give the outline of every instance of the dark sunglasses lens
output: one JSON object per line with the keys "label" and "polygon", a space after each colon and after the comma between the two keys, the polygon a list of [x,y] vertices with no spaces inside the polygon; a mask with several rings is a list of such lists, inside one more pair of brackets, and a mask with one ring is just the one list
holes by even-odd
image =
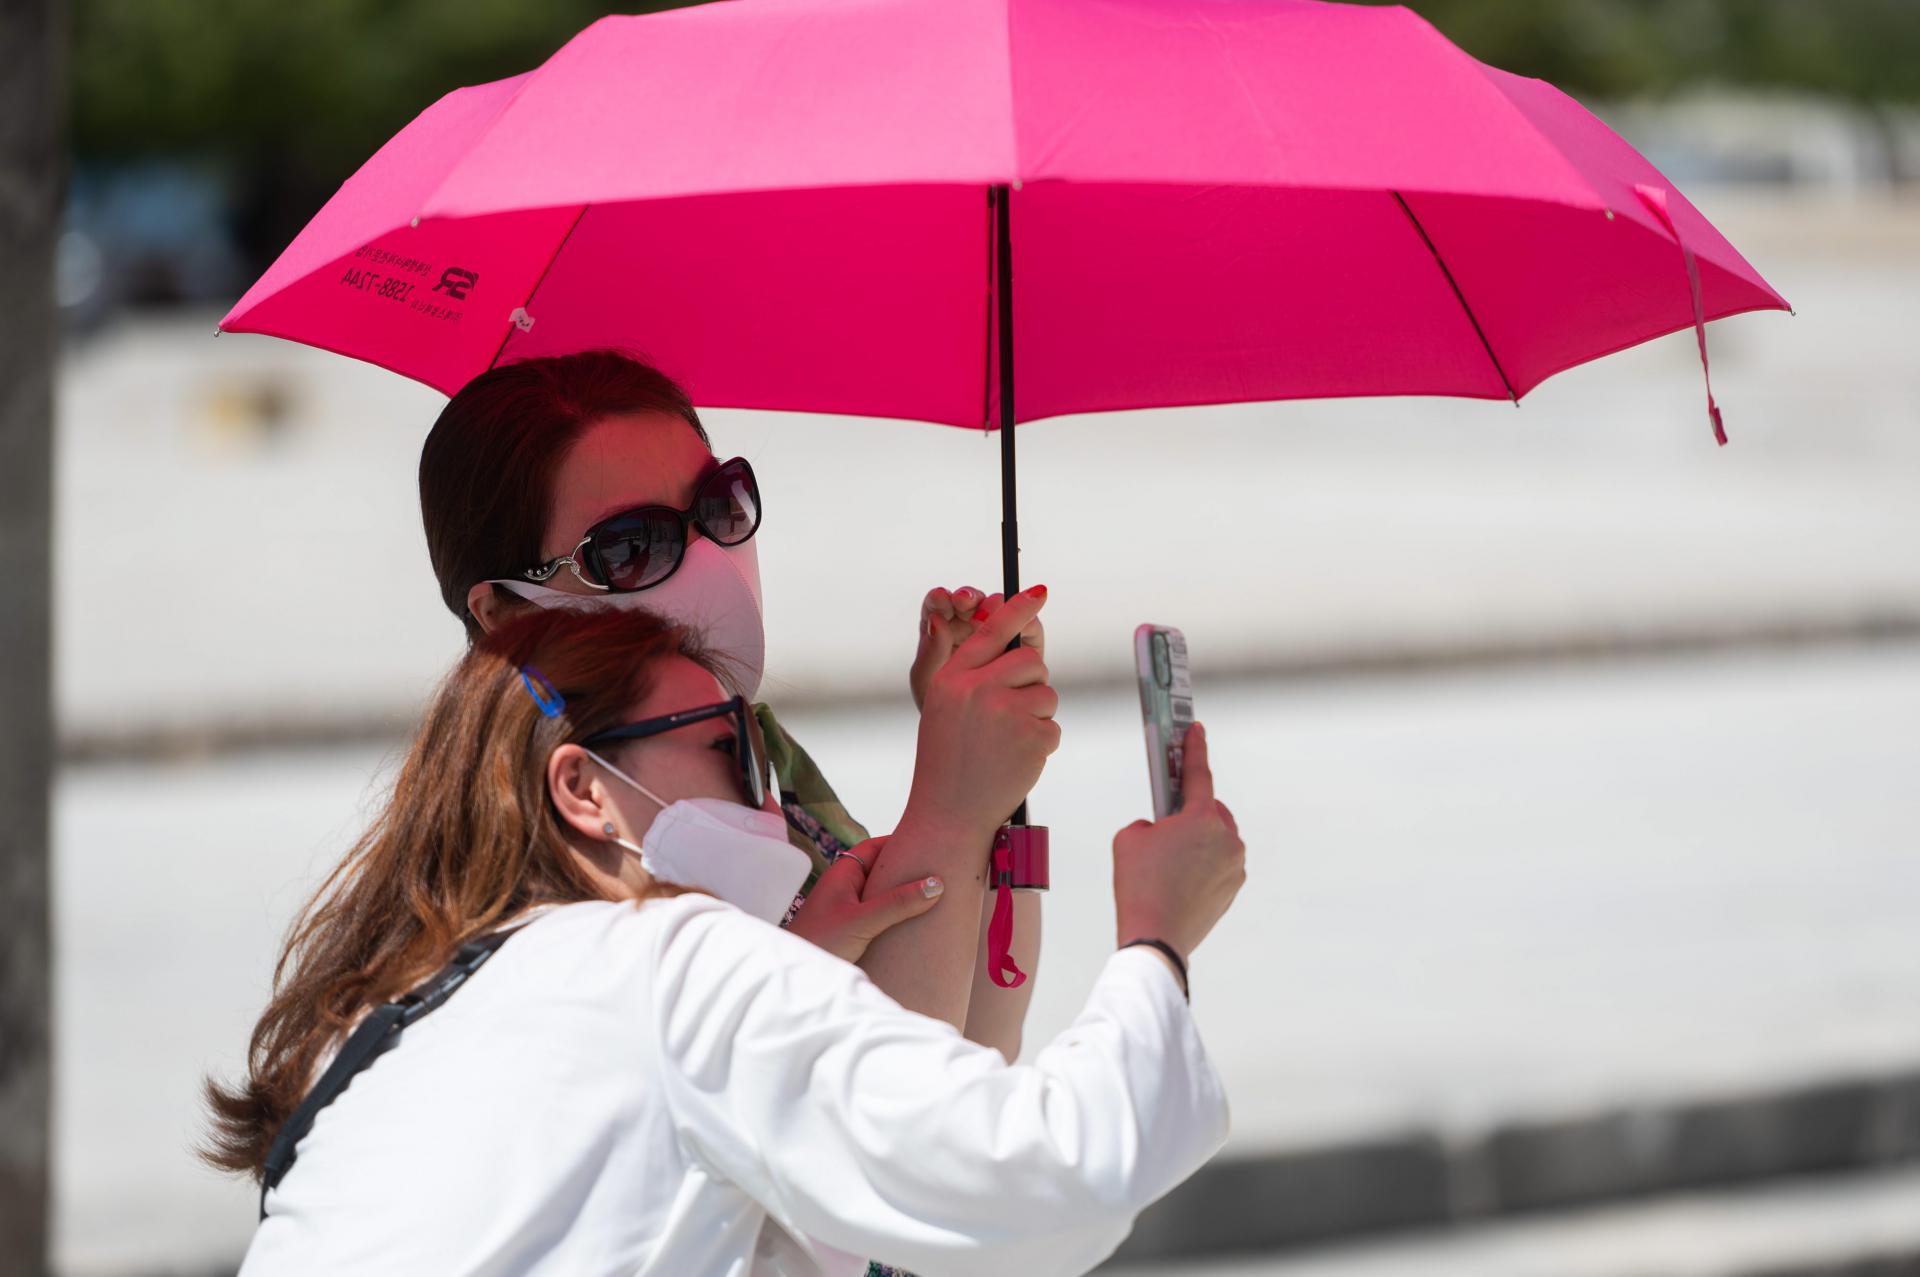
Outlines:
{"label": "dark sunglasses lens", "polygon": [[668,512],[644,513],[621,518],[604,525],[595,535],[593,546],[606,586],[615,591],[631,591],[645,588],[664,580],[678,565],[684,550],[684,526]]}
{"label": "dark sunglasses lens", "polygon": [[741,544],[752,536],[760,522],[761,504],[757,482],[750,467],[744,460],[736,459],[723,465],[703,482],[695,498],[692,514],[705,534],[718,544],[729,546]]}

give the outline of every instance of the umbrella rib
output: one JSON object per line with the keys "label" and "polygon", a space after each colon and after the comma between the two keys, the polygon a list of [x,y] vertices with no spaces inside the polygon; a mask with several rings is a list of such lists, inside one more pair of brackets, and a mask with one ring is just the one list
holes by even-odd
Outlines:
{"label": "umbrella rib", "polygon": [[[519,309],[530,317],[534,299],[555,262],[574,232],[587,209],[591,207],[591,203],[584,202],[545,265]],[[488,365],[489,371],[497,366],[501,356],[516,327],[510,320],[495,353]]]}
{"label": "umbrella rib", "polygon": [[1432,240],[1400,192],[1395,190],[1391,194],[1419,236],[1436,263],[1471,325],[1511,400],[1517,405],[1518,397],[1481,326],[1466,300],[1461,289]]}

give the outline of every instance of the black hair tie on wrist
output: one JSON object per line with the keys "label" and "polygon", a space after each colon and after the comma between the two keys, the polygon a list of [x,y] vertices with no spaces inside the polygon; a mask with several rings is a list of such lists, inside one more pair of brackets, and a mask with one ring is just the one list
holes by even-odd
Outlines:
{"label": "black hair tie on wrist", "polygon": [[1178,972],[1183,992],[1183,997],[1190,1002],[1190,988],[1187,964],[1173,946],[1163,940],[1155,938],[1138,938],[1121,944],[1120,949],[1138,946],[1150,946],[1165,954],[1171,961]]}

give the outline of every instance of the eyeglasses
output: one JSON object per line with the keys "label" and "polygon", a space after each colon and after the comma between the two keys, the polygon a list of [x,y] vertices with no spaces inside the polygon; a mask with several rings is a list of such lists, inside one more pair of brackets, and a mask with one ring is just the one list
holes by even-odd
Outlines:
{"label": "eyeglasses", "polygon": [[726,716],[733,717],[735,738],[722,747],[730,747],[742,795],[748,806],[757,809],[762,806],[769,791],[767,760],[756,744],[752,714],[744,697],[736,696],[726,701],[612,728],[595,734],[581,743],[589,749],[616,742],[644,739],[685,726]]}
{"label": "eyeglasses", "polygon": [[691,505],[684,510],[656,504],[620,512],[590,527],[571,552],[522,573],[525,579],[544,583],[564,566],[589,588],[614,592],[633,592],[659,585],[672,576],[684,559],[689,525],[720,546],[736,546],[752,538],[761,522],[762,506],[757,481],[747,460],[736,457],[717,466],[699,482]]}

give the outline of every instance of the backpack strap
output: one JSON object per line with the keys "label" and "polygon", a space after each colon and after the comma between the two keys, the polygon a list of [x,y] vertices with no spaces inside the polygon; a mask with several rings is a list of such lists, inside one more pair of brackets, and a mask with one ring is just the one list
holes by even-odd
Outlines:
{"label": "backpack strap", "polygon": [[263,1163],[259,1218],[266,1219],[266,1193],[277,1187],[297,1157],[297,1146],[310,1130],[319,1113],[337,1098],[350,1082],[378,1056],[398,1044],[402,1030],[438,1008],[520,928],[516,927],[486,935],[461,945],[453,961],[428,980],[396,1001],[376,1006],[353,1031],[316,1084],[277,1132]]}

